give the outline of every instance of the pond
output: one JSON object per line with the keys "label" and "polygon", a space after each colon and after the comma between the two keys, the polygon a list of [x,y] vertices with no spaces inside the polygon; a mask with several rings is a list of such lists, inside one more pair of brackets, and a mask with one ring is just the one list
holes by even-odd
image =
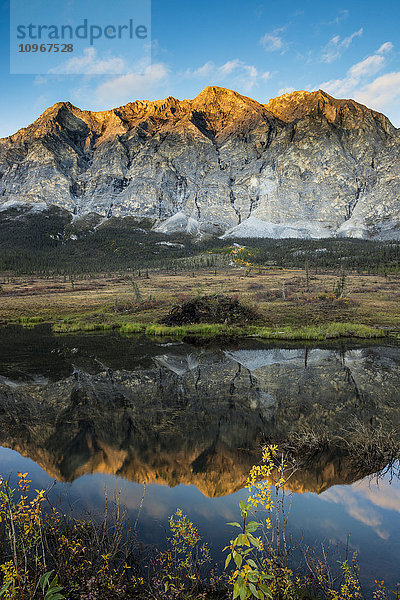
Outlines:
{"label": "pond", "polygon": [[[344,433],[348,436],[374,428],[389,435],[400,426],[400,346],[386,341],[377,343],[348,341],[332,344],[275,344],[246,340],[235,343],[195,345],[171,340],[152,341],[144,337],[123,337],[117,332],[55,336],[47,325],[30,329],[14,326],[1,328],[0,369],[0,476],[15,478],[16,471],[29,472],[34,488],[46,488],[56,479],[52,500],[66,511],[99,513],[104,505],[105,489],[110,497],[118,490],[133,522],[144,492],[144,501],[138,524],[139,538],[149,544],[164,544],[169,516],[179,507],[190,516],[213,549],[214,559],[221,560],[221,551],[233,532],[226,522],[238,519],[238,500],[248,497],[244,485],[251,465],[259,462],[262,444],[282,440],[306,430],[330,437]],[[333,553],[346,547],[358,553],[362,579],[367,587],[375,579],[382,579],[393,588],[400,580],[400,483],[398,477],[373,479],[374,468],[358,464],[347,454],[328,444],[294,474],[288,485],[290,509],[288,528],[294,539],[318,549],[322,545]]]}

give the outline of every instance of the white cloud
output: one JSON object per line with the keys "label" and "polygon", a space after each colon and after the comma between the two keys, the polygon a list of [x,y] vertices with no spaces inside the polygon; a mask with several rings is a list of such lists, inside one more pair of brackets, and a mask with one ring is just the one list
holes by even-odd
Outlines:
{"label": "white cloud", "polygon": [[239,59],[236,59],[229,61],[224,64],[220,67],[219,68],[220,73],[224,75],[229,75],[236,69],[241,65],[241,61]]}
{"label": "white cloud", "polygon": [[358,81],[347,77],[343,79],[331,80],[322,83],[318,85],[316,89],[321,89],[326,92],[334,96],[339,97],[344,97],[348,96],[352,94],[358,82]]}
{"label": "white cloud", "polygon": [[338,97],[342,97],[347,96],[353,94],[356,87],[358,83],[358,80],[348,77],[344,77],[346,78],[340,79],[327,81],[322,83],[318,85],[316,89],[321,89],[334,96]]}
{"label": "white cloud", "polygon": [[93,47],[89,47],[84,49],[82,54],[74,57],[54,68],[49,70],[49,74],[77,74],[92,75],[117,74],[122,73],[127,70],[127,66],[123,58],[110,56],[99,58],[96,49]]}
{"label": "white cloud", "polygon": [[353,65],[348,71],[348,76],[360,79],[359,78],[366,76],[374,75],[376,73],[382,68],[385,62],[385,59],[382,55],[376,54],[368,57],[362,61]]}
{"label": "white cloud", "polygon": [[345,9],[343,9],[339,11],[338,15],[334,18],[332,20],[320,23],[320,25],[336,25],[343,21],[347,19],[349,15],[349,10]]}
{"label": "white cloud", "polygon": [[394,47],[392,43],[388,41],[381,45],[379,49],[377,50],[377,54],[383,54],[391,51]]}
{"label": "white cloud", "polygon": [[283,42],[281,37],[277,35],[266,33],[261,39],[261,43],[265,49],[265,50],[270,51],[277,51],[282,49],[283,47]]}
{"label": "white cloud", "polygon": [[332,80],[321,83],[318,87],[333,95],[341,97],[350,95],[355,99],[359,101],[378,108],[381,108],[400,94],[396,91],[396,85],[399,85],[396,73],[387,74],[377,78],[375,81],[367,81],[386,65],[386,58],[382,55],[392,51],[393,45],[389,42],[385,42],[374,54],[367,57],[363,60],[351,66],[348,70],[345,77],[341,79]]}
{"label": "white cloud", "polygon": [[349,15],[349,10],[345,9],[341,10],[340,9],[338,16],[330,23],[335,24],[337,24],[341,22],[342,21],[347,19]]}
{"label": "white cloud", "polygon": [[321,57],[321,61],[327,63],[331,63],[338,59],[346,49],[348,49],[352,42],[356,37],[361,37],[363,33],[363,29],[361,27],[359,30],[354,32],[350,35],[342,39],[337,35],[331,38],[331,39],[324,49]]}
{"label": "white cloud", "polygon": [[392,103],[400,101],[400,72],[392,72],[380,76],[373,81],[367,84],[360,89],[355,91],[354,95],[357,100],[367,105],[372,106],[380,110],[388,109]]}
{"label": "white cloud", "polygon": [[281,51],[282,53],[286,51],[287,45],[281,34],[286,29],[283,27],[273,30],[275,31],[265,33],[265,35],[260,39],[260,43],[266,51],[270,52]]}
{"label": "white cloud", "polygon": [[90,85],[90,81],[86,81],[85,85],[73,92],[75,98],[88,104],[93,107],[93,102],[95,99],[97,109],[111,108],[125,104],[147,95],[153,97],[156,95],[159,86],[166,83],[169,73],[168,67],[163,63],[155,63],[145,68],[143,75],[135,73],[129,73],[115,77],[110,77],[98,85],[94,88]]}
{"label": "white cloud", "polygon": [[349,36],[344,38],[340,45],[341,46],[346,49],[349,47],[355,37],[361,37],[363,33],[363,28],[360,28],[358,31],[354,32]]}
{"label": "white cloud", "polygon": [[255,80],[259,75],[258,71],[256,67],[251,65],[244,65],[244,70],[247,74],[248,79],[251,80]]}
{"label": "white cloud", "polygon": [[214,62],[210,61],[195,69],[187,69],[184,75],[188,78],[195,78],[208,80],[215,84],[219,84],[235,88],[237,87],[246,92],[250,92],[260,81],[265,81],[271,78],[271,71],[260,72],[256,66],[247,64],[242,60],[235,58],[224,63],[218,66]]}
{"label": "white cloud", "polygon": [[215,69],[215,65],[212,61],[208,61],[203,65],[194,70],[188,69],[186,71],[185,75],[191,77],[200,78],[207,77],[212,74]]}

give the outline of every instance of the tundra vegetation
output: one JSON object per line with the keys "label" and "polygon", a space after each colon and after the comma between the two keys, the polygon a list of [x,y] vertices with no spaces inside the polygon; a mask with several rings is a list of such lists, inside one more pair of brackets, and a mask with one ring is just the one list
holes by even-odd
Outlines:
{"label": "tundra vegetation", "polygon": [[175,273],[149,271],[99,275],[95,278],[78,277],[72,281],[61,276],[48,278],[22,277],[3,275],[1,289],[0,324],[17,323],[29,327],[44,322],[51,322],[56,333],[118,329],[123,333],[144,333],[148,335],[177,336],[191,335],[236,337],[254,335],[269,338],[320,340],[350,335],[367,338],[382,337],[390,332],[398,336],[400,325],[398,305],[400,277],[347,273],[340,269],[336,272],[312,273],[307,276],[306,270],[268,269],[251,269],[250,273],[240,265],[231,265],[222,271],[206,268],[196,274],[179,271]]}

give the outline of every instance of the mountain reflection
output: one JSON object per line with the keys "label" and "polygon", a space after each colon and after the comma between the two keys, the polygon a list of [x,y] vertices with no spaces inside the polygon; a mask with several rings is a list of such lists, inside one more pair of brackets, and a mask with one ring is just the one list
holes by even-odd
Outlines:
{"label": "mountain reflection", "polygon": [[[139,352],[135,340],[121,340],[119,368],[117,355],[108,356],[104,338],[92,336],[92,354],[83,352],[79,342],[82,338],[62,342],[63,363],[49,373],[48,366],[39,373],[36,355],[34,375],[17,377],[10,361],[0,380],[0,445],[14,449],[38,463],[48,474],[60,480],[71,481],[83,475],[98,472],[116,475],[133,481],[168,485],[193,484],[207,496],[219,496],[229,494],[243,487],[249,468],[259,459],[262,443],[282,440],[306,427],[328,435],[347,430],[354,419],[366,426],[379,426],[390,432],[400,425],[400,347],[370,345],[366,348],[344,349],[270,348],[259,343],[238,348],[196,348],[184,344],[166,345],[146,343],[136,361],[131,357]],[[349,456],[327,446],[291,478],[290,487],[295,492],[313,491],[319,493],[335,484],[352,482],[368,474],[355,469]],[[42,354],[44,362],[55,348],[46,347]],[[22,370],[27,375],[28,356]],[[118,347],[114,337],[111,346]]]}

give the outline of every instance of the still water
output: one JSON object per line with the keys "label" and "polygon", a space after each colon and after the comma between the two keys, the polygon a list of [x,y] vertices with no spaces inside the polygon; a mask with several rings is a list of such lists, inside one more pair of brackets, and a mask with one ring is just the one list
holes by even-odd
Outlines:
{"label": "still water", "polygon": [[[54,336],[46,325],[30,329],[10,327],[0,329],[0,475],[4,477],[28,470],[35,488],[45,488],[57,479],[52,495],[58,505],[77,514],[102,511],[105,487],[111,496],[117,490],[134,521],[145,486],[145,496],[139,523],[140,538],[146,543],[163,543],[170,515],[180,506],[195,522],[204,538],[213,546],[215,559],[233,531],[225,523],[238,518],[238,502],[247,496],[243,488],[250,466],[259,461],[261,444],[286,438],[305,428],[330,436],[372,425],[390,433],[400,426],[400,346],[387,343],[372,344],[349,342],[332,345],[274,345],[257,341],[244,341],[236,344],[196,346],[172,341],[150,341],[143,337],[122,337],[118,333]],[[296,472],[290,482],[291,506],[288,529],[307,546],[343,547],[349,538],[350,549],[358,551],[363,581],[382,579],[391,587],[400,581],[400,479],[371,481],[369,468],[356,468],[350,458],[329,447],[317,454],[304,470]]]}

